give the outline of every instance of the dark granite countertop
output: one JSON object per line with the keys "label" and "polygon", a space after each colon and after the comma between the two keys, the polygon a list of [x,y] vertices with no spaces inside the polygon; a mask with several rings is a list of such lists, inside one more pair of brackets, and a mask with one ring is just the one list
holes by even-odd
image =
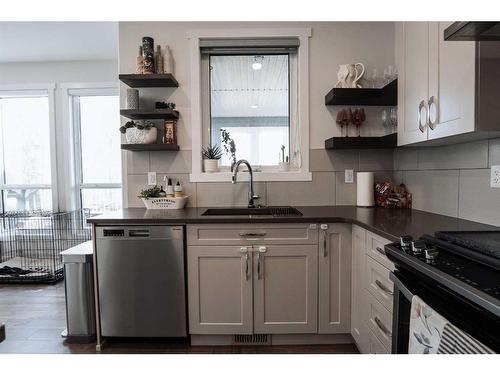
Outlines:
{"label": "dark granite countertop", "polygon": [[187,208],[180,210],[148,210],[141,208],[130,208],[111,213],[107,213],[87,219],[89,222],[98,225],[149,224],[196,224],[239,223],[312,223],[340,222],[356,224],[384,237],[390,240],[396,240],[403,235],[411,235],[416,238],[424,234],[433,235],[435,231],[486,230],[500,230],[500,227],[493,226],[417,210],[374,208],[362,208],[354,206],[295,206],[298,210],[302,212],[303,216],[297,217],[245,216],[201,216],[207,208],[200,207],[196,208]]}

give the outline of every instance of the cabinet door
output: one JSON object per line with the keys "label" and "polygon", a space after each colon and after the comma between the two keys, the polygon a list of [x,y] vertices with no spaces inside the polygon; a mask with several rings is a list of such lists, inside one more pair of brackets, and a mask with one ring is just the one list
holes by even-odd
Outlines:
{"label": "cabinet door", "polygon": [[252,318],[252,258],[251,247],[227,246],[190,246],[187,251],[188,265],[187,272],[188,276],[189,326],[191,334],[249,334],[253,333]]}
{"label": "cabinet door", "polygon": [[476,42],[456,42],[444,40],[444,31],[452,22],[431,22],[429,32],[429,49],[430,53],[429,68],[429,98],[431,102],[429,106],[431,124],[428,131],[429,140],[443,137],[471,132],[475,131],[475,56]]}
{"label": "cabinet door", "polygon": [[370,351],[369,336],[369,329],[367,325],[365,293],[364,295],[365,280],[364,276],[366,267],[366,252],[365,248],[367,231],[359,227],[354,225],[352,232],[352,286],[351,290],[352,295],[351,300],[351,333],[356,343],[358,348],[361,353],[367,353]]}
{"label": "cabinet door", "polygon": [[427,127],[420,128],[418,119],[419,117],[419,108],[421,103],[425,104],[421,111],[422,125],[426,123],[426,113],[428,94],[428,81],[429,77],[428,73],[429,53],[429,24],[426,22],[407,22],[397,24],[396,35],[397,49],[397,63],[399,72],[398,81],[398,95],[400,114],[398,120],[398,146],[424,141],[427,140]]}
{"label": "cabinet door", "polygon": [[351,258],[352,254],[351,225],[345,224],[329,224],[320,231],[319,257],[318,261],[319,265],[319,305],[318,332],[326,334],[343,333],[350,333],[351,285]]}
{"label": "cabinet door", "polygon": [[256,245],[254,251],[254,333],[317,333],[317,274],[318,260],[317,255],[318,249],[317,245],[276,245],[272,246]]}

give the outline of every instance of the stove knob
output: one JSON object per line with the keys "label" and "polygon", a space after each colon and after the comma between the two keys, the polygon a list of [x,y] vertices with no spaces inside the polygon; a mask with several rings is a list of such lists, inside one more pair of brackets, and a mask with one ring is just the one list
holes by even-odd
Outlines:
{"label": "stove knob", "polygon": [[436,248],[435,246],[429,246],[424,250],[425,258],[428,260],[432,260],[436,259],[439,254],[439,252]]}
{"label": "stove knob", "polygon": [[426,245],[424,241],[422,240],[416,240],[411,243],[411,251],[414,255],[418,255],[422,254],[425,249],[426,249]]}
{"label": "stove knob", "polygon": [[400,246],[404,249],[409,250],[412,242],[413,242],[413,238],[414,237],[406,235],[408,236],[404,236],[400,237]]}

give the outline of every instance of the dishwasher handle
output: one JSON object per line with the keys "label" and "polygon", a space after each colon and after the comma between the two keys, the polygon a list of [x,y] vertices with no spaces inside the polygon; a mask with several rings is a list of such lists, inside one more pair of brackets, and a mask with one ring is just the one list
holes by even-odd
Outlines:
{"label": "dishwasher handle", "polygon": [[142,237],[140,238],[148,237],[150,236],[150,232],[149,229],[130,229],[128,232],[129,237]]}

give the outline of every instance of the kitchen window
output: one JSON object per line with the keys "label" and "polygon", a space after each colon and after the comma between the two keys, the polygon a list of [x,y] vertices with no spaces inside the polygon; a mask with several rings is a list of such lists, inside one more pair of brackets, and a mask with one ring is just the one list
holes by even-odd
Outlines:
{"label": "kitchen window", "polygon": [[52,183],[55,170],[55,159],[51,152],[54,137],[51,105],[52,105],[53,89],[37,89],[33,90],[22,90],[0,91],[0,195],[1,212],[10,211],[41,211],[57,210],[57,195]]}
{"label": "kitchen window", "polygon": [[[312,176],[309,170],[308,61],[308,41],[311,29],[246,29],[241,30],[219,30],[193,31],[189,37],[191,41],[193,83],[192,88],[191,118],[192,136],[192,168],[191,181],[197,182],[210,181],[230,181],[231,167],[235,160],[247,159],[255,171],[254,177],[256,181],[310,181]],[[223,151],[219,171],[215,173],[203,173],[201,150],[208,146],[219,146]],[[228,133],[236,147],[235,157],[224,151],[223,133]],[[288,167],[279,164],[288,161]]]}
{"label": "kitchen window", "polygon": [[82,208],[90,209],[91,213],[119,210],[122,206],[120,137],[116,134],[119,127],[119,99],[117,89],[72,89],[68,91],[74,128],[75,148],[75,177],[80,204]]}
{"label": "kitchen window", "polygon": [[[237,159],[246,159],[254,166],[266,167],[271,166],[277,166],[279,161],[289,160],[290,140],[290,92],[289,88],[290,72],[290,54],[209,55],[210,137],[206,144],[216,145],[223,149],[222,138],[222,131],[227,132],[235,142]],[[227,167],[231,165],[231,156],[224,152],[220,165]]]}

